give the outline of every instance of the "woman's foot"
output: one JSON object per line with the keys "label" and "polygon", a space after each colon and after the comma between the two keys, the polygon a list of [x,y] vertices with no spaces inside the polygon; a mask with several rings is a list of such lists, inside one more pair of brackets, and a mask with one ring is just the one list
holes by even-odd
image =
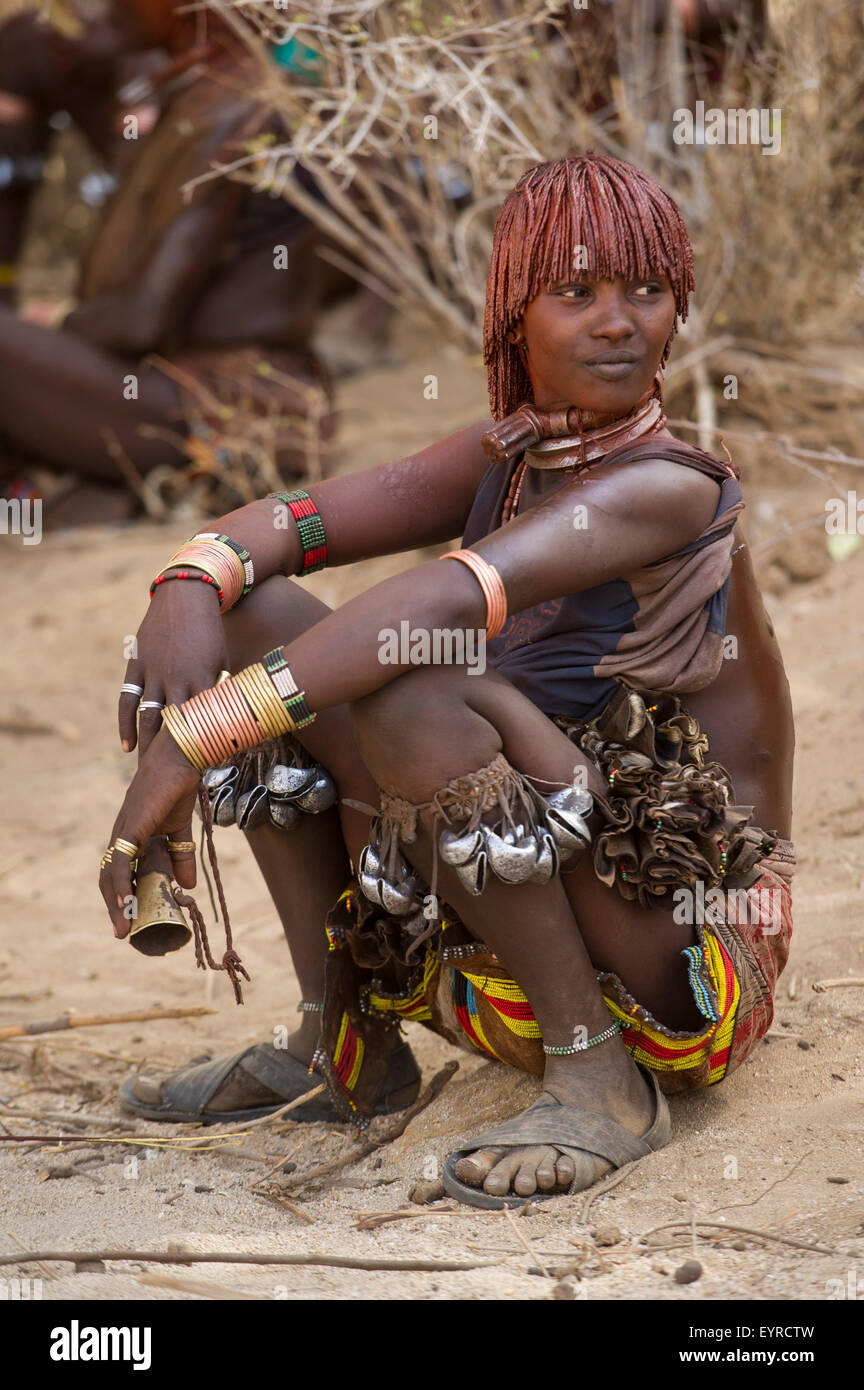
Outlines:
{"label": "woman's foot", "polygon": [[[544,1080],[544,1089],[536,1105],[550,1100],[563,1107],[575,1107],[613,1121],[638,1139],[649,1131],[657,1115],[657,1095],[619,1042],[609,1045],[606,1056],[585,1054],[567,1058],[549,1057]],[[455,1163],[454,1170],[457,1179],[494,1197],[513,1195],[521,1197],[588,1188],[615,1165],[593,1152],[579,1151],[572,1157],[546,1145],[527,1144],[523,1147],[490,1147],[475,1150]],[[528,1125],[534,1123],[533,1109],[526,1113]],[[565,1138],[561,1144],[573,1148]]]}
{"label": "woman's foot", "polygon": [[[164,1122],[213,1124],[230,1120],[244,1121],[275,1110],[313,1090],[321,1078],[310,1073],[309,1066],[319,1041],[320,1017],[316,1014],[307,1014],[301,1027],[280,1048],[271,1043],[258,1044],[231,1056],[184,1067],[160,1078],[141,1076],[127,1079],[120,1087],[119,1097],[125,1109],[145,1118]],[[374,1113],[392,1113],[411,1105],[419,1093],[421,1073],[406,1042],[398,1042],[390,1056]],[[337,1121],[341,1118],[327,1092],[309,1099],[292,1112],[292,1119],[300,1121]]]}
{"label": "woman's foot", "polygon": [[[285,1098],[273,1090],[238,1061],[208,1100],[206,1106],[207,1111],[217,1113],[258,1108],[263,1110],[285,1104]],[[320,1033],[320,1014],[305,1013],[299,1028],[277,1048],[272,1044],[259,1044],[261,1048],[271,1050],[277,1057],[280,1053],[296,1060],[308,1068],[317,1046]],[[176,1073],[161,1077],[136,1076],[131,1085],[131,1092],[135,1099],[149,1106],[159,1106],[166,1102],[166,1088],[170,1086]],[[307,1089],[312,1089],[316,1079],[310,1075]]]}

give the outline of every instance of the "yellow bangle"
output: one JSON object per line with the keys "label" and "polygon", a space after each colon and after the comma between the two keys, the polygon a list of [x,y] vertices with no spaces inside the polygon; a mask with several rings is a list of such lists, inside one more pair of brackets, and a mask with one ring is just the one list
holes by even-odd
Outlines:
{"label": "yellow bangle", "polygon": [[258,723],[267,739],[274,739],[285,733],[292,732],[296,726],[268,677],[261,664],[245,668],[233,678],[242,691]]}
{"label": "yellow bangle", "polygon": [[202,773],[208,769],[208,762],[202,750],[194,739],[179,710],[176,705],[169,705],[162,712],[163,725],[167,730],[184,755],[194,768]]}

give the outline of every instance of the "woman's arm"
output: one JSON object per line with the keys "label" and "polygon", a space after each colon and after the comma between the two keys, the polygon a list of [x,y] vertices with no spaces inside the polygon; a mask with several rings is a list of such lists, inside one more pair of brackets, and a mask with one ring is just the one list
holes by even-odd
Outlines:
{"label": "woman's arm", "polygon": [[[582,484],[575,482],[471,547],[498,570],[506,590],[508,613],[520,612],[544,600],[590,588],[666,556],[698,537],[715,514],[719,489],[712,479],[672,463],[654,459],[609,470]],[[286,659],[311,708],[316,710],[359,697],[381,687],[409,668],[380,661],[382,627],[397,627],[404,620],[414,629],[477,629],[485,627],[486,604],[476,579],[463,565],[441,559],[385,581],[345,605],[285,647]],[[587,508],[586,525],[575,525],[577,506]]]}
{"label": "woman's arm", "polygon": [[[461,534],[487,461],[480,444],[488,420],[466,428],[405,459],[310,485],[307,490],[321,513],[327,540],[328,565],[335,565],[453,540]],[[145,701],[179,703],[214,683],[226,660],[221,616],[215,592],[205,585],[171,582],[158,587],[137,634],[137,653],[127,666],[124,682],[143,688]],[[206,528],[229,536],[251,552],[256,585],[276,574],[296,575],[302,570],[303,554],[297,527],[285,504],[264,499],[223,516]],[[138,740],[136,697],[121,693],[119,704],[119,733],[123,747],[130,752]],[[142,722],[142,752],[156,728]]]}
{"label": "woman's arm", "polygon": [[[327,534],[327,568],[450,541],[462,533],[480,481],[489,464],[480,441],[492,422],[487,419],[465,428],[408,457],[305,486],[320,514]],[[296,528],[284,505],[268,500],[253,503],[223,517],[207,528],[229,535],[248,549],[255,565],[256,582],[278,573],[296,576],[302,568],[302,552]]]}
{"label": "woman's arm", "polygon": [[[500,572],[507,594],[509,611],[517,611],[561,594],[575,592],[657,560],[695,539],[715,515],[717,484],[697,473],[663,461],[650,460],[595,477],[583,487],[576,482],[473,547]],[[462,564],[441,558],[372,587],[284,647],[285,657],[313,712],[362,697],[391,682],[410,667],[383,660],[384,630],[407,620],[410,630],[485,628],[486,604],[475,576]],[[192,800],[200,776],[165,729],[157,735],[129,789],[111,835],[141,845],[158,832],[188,840]],[[129,931],[122,911],[132,883],[130,861],[119,851],[102,873],[102,889],[118,937]],[[574,529],[574,506],[586,506],[588,526]]]}

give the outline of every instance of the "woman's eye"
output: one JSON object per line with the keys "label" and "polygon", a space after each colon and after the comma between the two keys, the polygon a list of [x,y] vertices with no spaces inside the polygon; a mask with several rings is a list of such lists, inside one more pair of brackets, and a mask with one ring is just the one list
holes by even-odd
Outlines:
{"label": "woman's eye", "polygon": [[633,293],[644,298],[651,297],[661,292],[661,286],[655,282],[646,282],[634,287]]}
{"label": "woman's eye", "polygon": [[573,299],[581,298],[589,293],[587,287],[578,285],[563,287],[558,293],[563,297]]}

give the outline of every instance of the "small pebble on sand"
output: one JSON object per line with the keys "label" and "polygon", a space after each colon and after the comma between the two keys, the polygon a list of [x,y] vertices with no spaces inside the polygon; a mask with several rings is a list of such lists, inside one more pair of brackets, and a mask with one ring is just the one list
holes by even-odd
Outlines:
{"label": "small pebble on sand", "polygon": [[604,1224],[596,1227],[593,1233],[595,1245],[599,1247],[606,1247],[613,1246],[619,1243],[623,1240],[623,1235],[620,1229],[616,1226],[612,1224]]}
{"label": "small pebble on sand", "polygon": [[677,1284],[686,1284],[694,1282],[700,1278],[703,1271],[702,1266],[697,1260],[687,1260],[675,1270],[674,1278]]}

